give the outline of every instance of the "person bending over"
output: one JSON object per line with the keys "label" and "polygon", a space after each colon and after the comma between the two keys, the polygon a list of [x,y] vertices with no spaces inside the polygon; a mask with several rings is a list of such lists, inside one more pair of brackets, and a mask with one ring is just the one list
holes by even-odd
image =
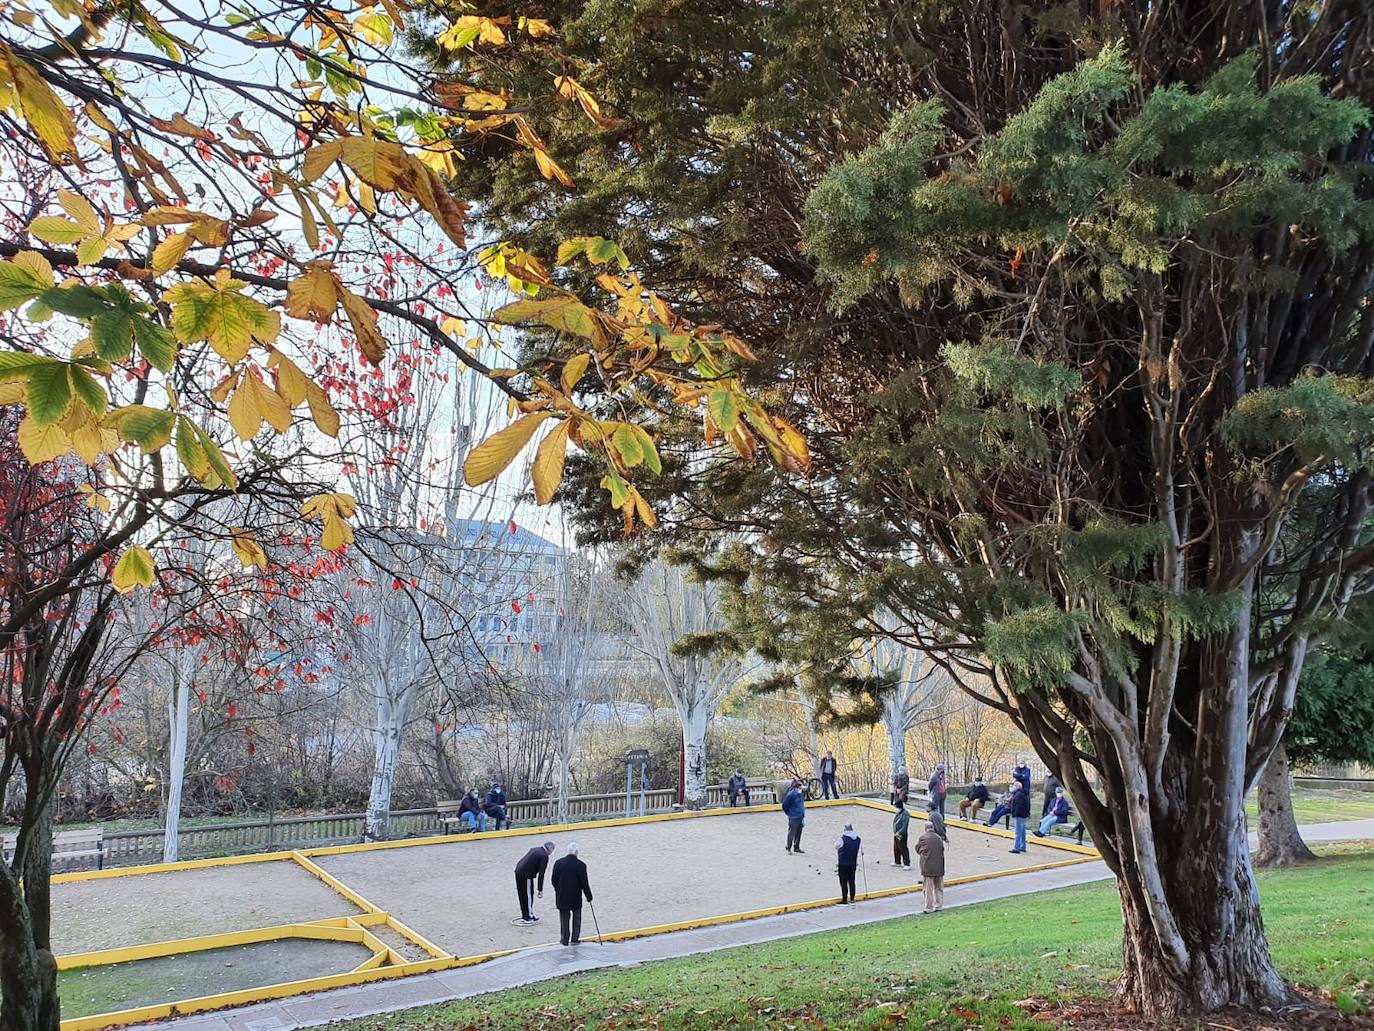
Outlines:
{"label": "person bending over", "polygon": [[533,901],[535,896],[536,884],[539,897],[543,895],[545,872],[549,858],[555,850],[554,842],[549,841],[541,845],[531,849],[520,859],[515,868],[515,878],[521,914],[520,922],[528,925],[538,921],[538,917],[533,914]]}

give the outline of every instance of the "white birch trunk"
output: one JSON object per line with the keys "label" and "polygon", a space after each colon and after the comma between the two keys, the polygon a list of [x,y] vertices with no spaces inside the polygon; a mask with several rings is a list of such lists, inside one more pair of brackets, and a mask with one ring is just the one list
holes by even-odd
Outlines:
{"label": "white birch trunk", "polygon": [[190,682],[175,665],[173,669],[174,689],[168,703],[168,712],[170,733],[166,805],[164,826],[163,862],[177,862],[179,857],[179,823],[185,771],[189,722]]}
{"label": "white birch trunk", "polygon": [[684,807],[693,810],[704,808],[706,801],[706,732],[710,716],[708,708],[698,700],[690,700],[677,706],[682,725],[685,756]]}
{"label": "white birch trunk", "polygon": [[375,739],[374,768],[368,804],[365,815],[363,835],[365,841],[385,840],[389,832],[389,819],[395,768],[400,748],[402,733],[407,715],[408,692],[399,703],[393,704],[392,699],[383,691],[377,697],[377,726],[374,733]]}
{"label": "white birch trunk", "polygon": [[907,731],[901,699],[895,695],[899,692],[894,692],[894,696],[886,700],[883,707],[882,723],[886,732],[890,774],[895,776],[899,770],[907,766]]}

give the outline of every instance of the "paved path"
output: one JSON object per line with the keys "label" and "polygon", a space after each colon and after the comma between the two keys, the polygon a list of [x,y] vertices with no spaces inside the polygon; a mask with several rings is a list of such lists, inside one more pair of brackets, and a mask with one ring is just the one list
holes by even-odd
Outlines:
{"label": "paved path", "polygon": [[[574,950],[552,945],[470,967],[173,1019],[134,1028],[141,1031],[291,1031],[334,1021],[366,1017],[508,989],[580,971],[622,966],[742,946],[913,915],[922,896],[916,894],[862,903],[853,907],[834,907],[602,945],[588,943]],[[1105,879],[1111,876],[1104,863],[1093,862],[1064,868],[993,879],[946,889],[947,908]],[[1303,826],[1301,831],[1308,842],[1374,839],[1374,819]]]}

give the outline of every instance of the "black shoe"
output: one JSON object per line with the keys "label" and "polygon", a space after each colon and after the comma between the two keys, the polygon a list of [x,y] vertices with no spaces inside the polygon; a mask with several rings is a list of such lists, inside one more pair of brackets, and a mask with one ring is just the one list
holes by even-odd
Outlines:
{"label": "black shoe", "polygon": [[795,851],[796,854],[804,854],[803,850],[799,848],[796,848]]}

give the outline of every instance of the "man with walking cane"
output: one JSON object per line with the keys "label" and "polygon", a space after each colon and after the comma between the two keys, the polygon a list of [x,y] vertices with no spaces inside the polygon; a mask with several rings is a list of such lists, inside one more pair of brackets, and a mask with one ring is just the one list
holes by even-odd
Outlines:
{"label": "man with walking cane", "polygon": [[851,904],[855,902],[855,878],[860,852],[860,839],[851,824],[846,824],[841,835],[835,842],[837,853],[837,871],[841,888],[841,904]]}
{"label": "man with walking cane", "polygon": [[593,897],[589,884],[586,865],[578,858],[579,846],[574,842],[567,847],[566,855],[553,864],[551,882],[555,895],[555,903],[560,915],[560,942],[563,946],[580,944],[583,896],[590,903]]}

